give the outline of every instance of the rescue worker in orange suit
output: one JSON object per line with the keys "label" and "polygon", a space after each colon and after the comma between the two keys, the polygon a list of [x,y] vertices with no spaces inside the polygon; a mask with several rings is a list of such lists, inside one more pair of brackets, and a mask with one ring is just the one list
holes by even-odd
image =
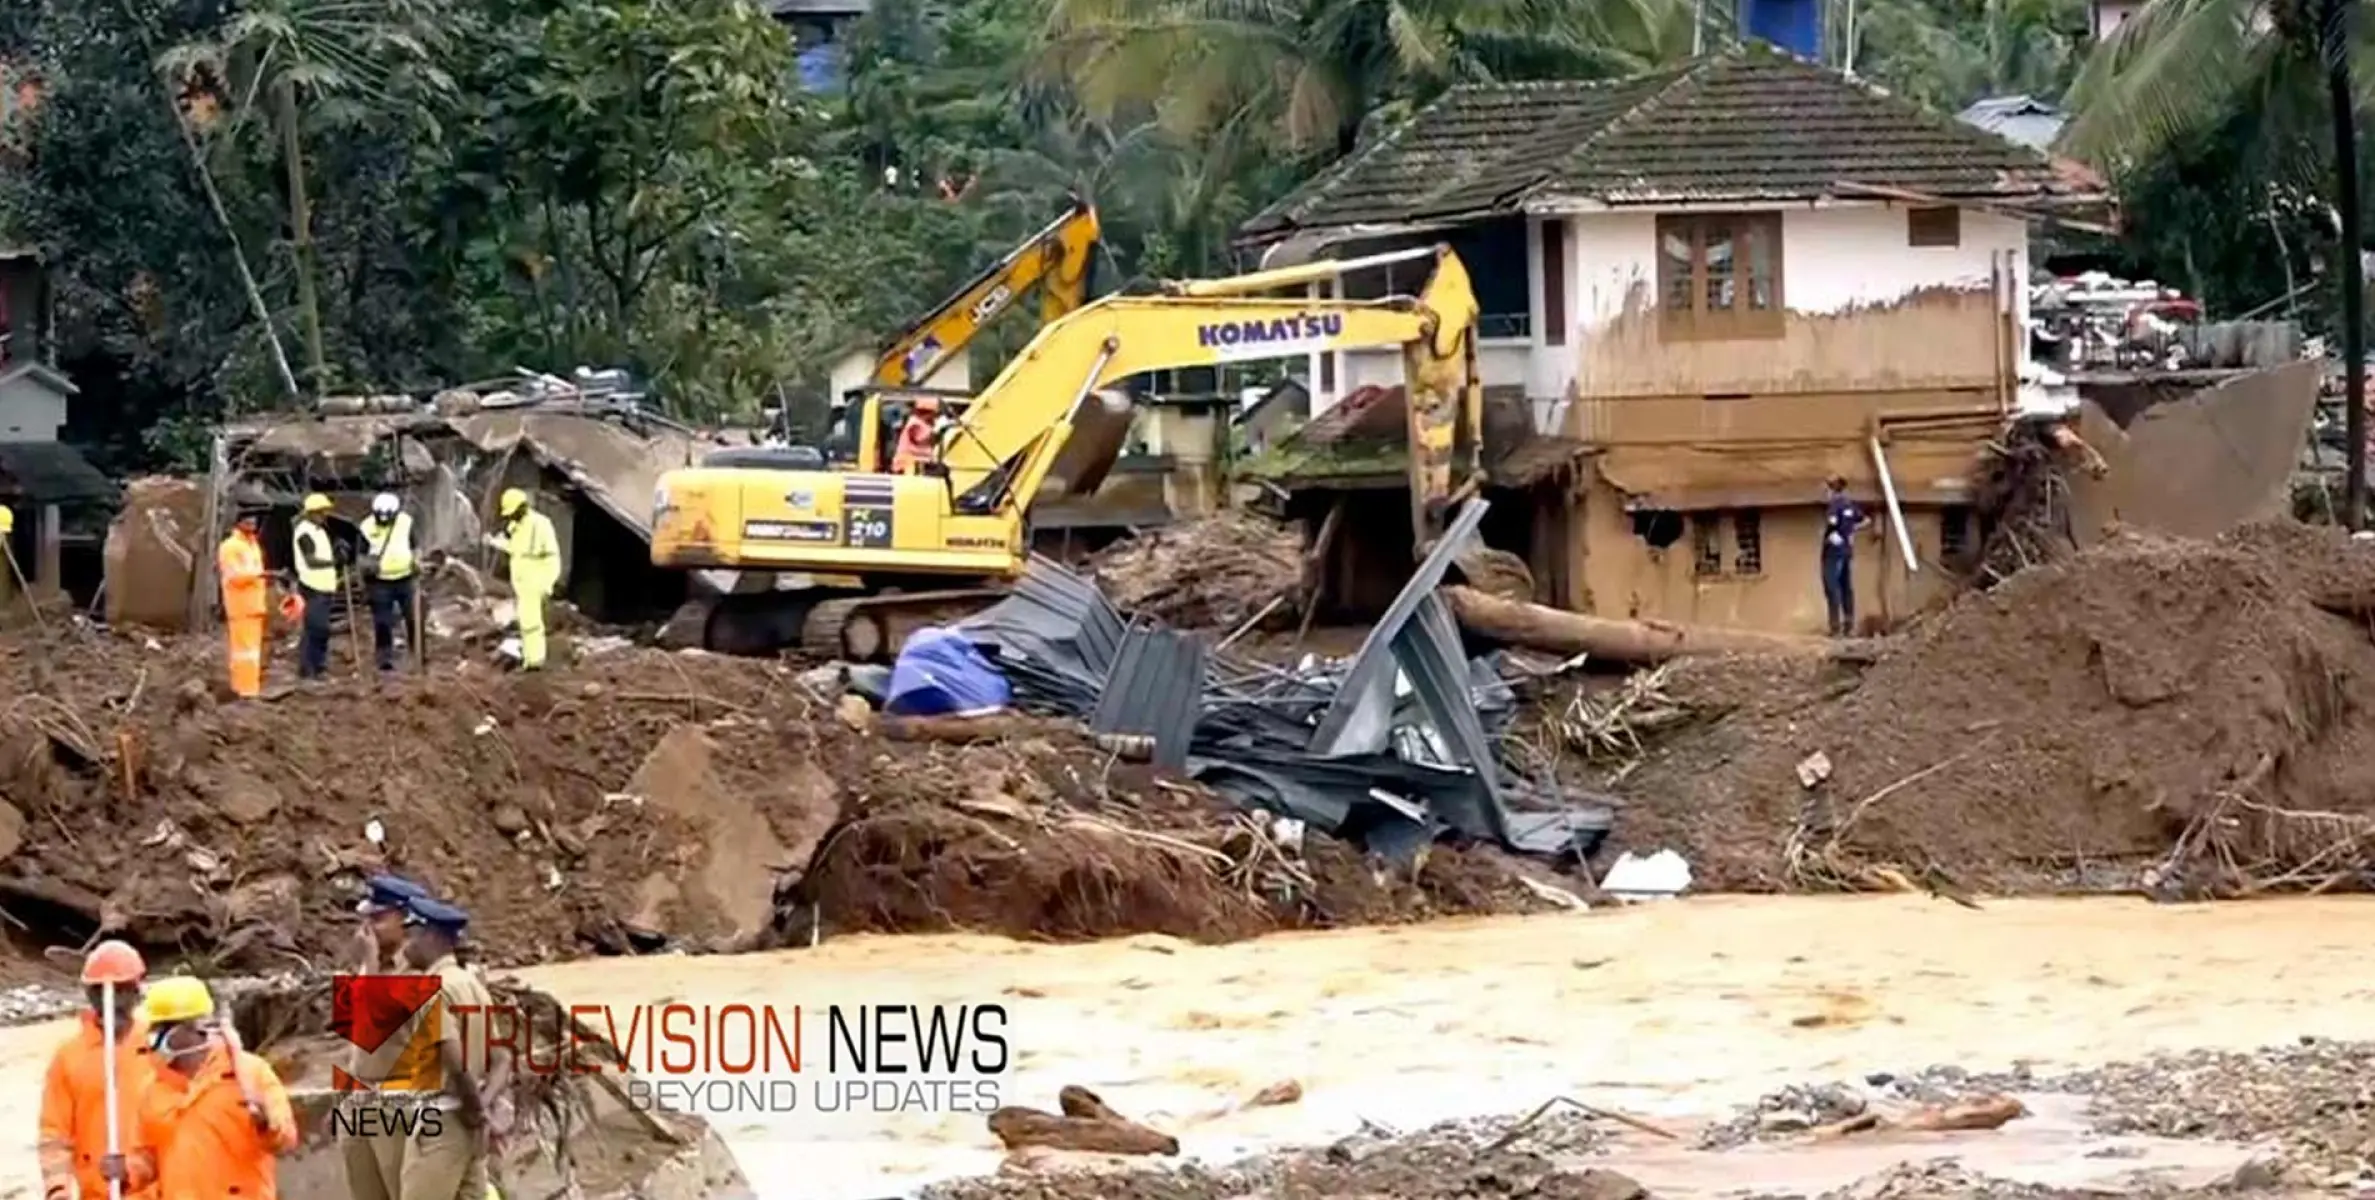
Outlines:
{"label": "rescue worker in orange suit", "polygon": [[892,465],[893,474],[919,474],[923,467],[934,460],[937,450],[936,425],[939,412],[939,401],[931,397],[924,397],[917,400],[900,430]]}
{"label": "rescue worker in orange suit", "polygon": [[[80,976],[90,1001],[76,1033],[56,1050],[47,1069],[40,1114],[38,1152],[44,1200],[96,1199],[110,1196],[110,1179],[121,1181],[123,1197],[151,1200],[153,1176],[144,1175],[127,1151],[136,1141],[139,1103],[153,1072],[153,1062],[143,1047],[145,1031],[138,1017],[145,965],[139,953],[123,941],[101,942],[86,958]],[[114,1058],[118,1149],[113,1156],[108,1151],[107,1063]],[[113,1029],[102,1027],[112,989]]]}
{"label": "rescue worker in orange suit", "polygon": [[284,1085],[267,1061],[242,1049],[226,1018],[219,1015],[206,985],[195,977],[178,976],[156,981],[142,1004],[156,1066],[140,1106],[136,1174],[154,1173],[154,1200],[277,1200],[277,1157],[297,1150],[301,1135]]}
{"label": "rescue worker in orange suit", "polygon": [[230,535],[218,547],[218,567],[228,644],[230,689],[236,697],[251,698],[261,694],[268,618],[268,587],[265,561],[258,537],[258,521],[253,514],[242,514]]}

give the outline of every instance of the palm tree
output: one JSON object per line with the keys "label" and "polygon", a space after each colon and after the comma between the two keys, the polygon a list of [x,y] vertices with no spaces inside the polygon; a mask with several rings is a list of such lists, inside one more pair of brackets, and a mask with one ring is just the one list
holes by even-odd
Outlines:
{"label": "palm tree", "polygon": [[[2341,341],[2346,374],[2346,523],[2362,529],[2367,519],[2364,272],[2352,55],[2357,51],[2357,0],[2151,0],[2090,55],[2072,90],[2073,121],[2063,137],[2068,150],[2119,172],[2248,111],[2260,114],[2263,125],[2255,141],[2273,178],[2323,167],[2329,170],[2340,234],[2336,275],[2341,283]],[[2315,163],[2305,151],[2321,141],[2328,150],[2325,163]],[[2304,137],[2322,106],[2323,139]]]}
{"label": "palm tree", "polygon": [[1093,114],[1105,119],[1131,108],[1152,109],[1175,131],[1193,135],[1221,130],[1249,113],[1262,115],[1292,148],[1349,153],[1359,139],[1364,117],[1393,99],[1422,98],[1451,83],[1516,78],[1628,74],[1687,55],[1692,49],[1693,5],[1687,0],[1310,0],[1054,0],[1041,69],[1070,83]]}
{"label": "palm tree", "polygon": [[182,91],[211,97],[215,115],[203,123],[209,133],[237,132],[270,106],[265,121],[277,139],[284,173],[308,388],[317,394],[327,383],[327,371],[301,125],[301,106],[311,99],[332,107],[332,115],[354,116],[357,101],[390,102],[400,74],[433,85],[443,78],[428,66],[427,31],[434,27],[404,0],[251,0],[208,38],[174,47],[163,55],[159,66]]}

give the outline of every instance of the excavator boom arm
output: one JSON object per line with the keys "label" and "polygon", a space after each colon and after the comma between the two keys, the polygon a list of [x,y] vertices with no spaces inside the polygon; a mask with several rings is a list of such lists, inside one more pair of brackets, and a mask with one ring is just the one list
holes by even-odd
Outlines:
{"label": "excavator boom arm", "polygon": [[1447,247],[1383,257],[1399,260],[1432,255],[1436,267],[1420,295],[1373,300],[1296,299],[1247,296],[1248,279],[1266,290],[1366,265],[1366,260],[1295,270],[1293,279],[1262,277],[1171,285],[1162,296],[1106,296],[1048,325],[969,407],[962,431],[944,446],[943,459],[962,506],[976,511],[1033,497],[1058,457],[1088,396],[1113,382],[1150,371],[1364,348],[1401,347],[1404,355],[1414,527],[1423,540],[1438,523],[1454,491],[1477,472],[1480,456],[1481,392],[1473,347],[1478,306],[1465,266]]}
{"label": "excavator boom arm", "polygon": [[1078,309],[1085,302],[1092,279],[1092,260],[1102,234],[1097,211],[1086,200],[1076,199],[1068,211],[955,292],[883,351],[876,362],[872,383],[881,387],[912,387],[930,378],[942,363],[968,345],[990,322],[1035,285],[1040,288],[1042,320],[1053,321]]}

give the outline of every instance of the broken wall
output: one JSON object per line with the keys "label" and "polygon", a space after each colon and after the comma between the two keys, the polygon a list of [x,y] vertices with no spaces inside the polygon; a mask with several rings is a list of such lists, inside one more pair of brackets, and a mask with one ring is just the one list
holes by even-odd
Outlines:
{"label": "broken wall", "polygon": [[194,481],[163,477],[150,477],[133,481],[125,488],[122,505],[108,531],[103,552],[105,567],[104,613],[110,625],[139,626],[170,632],[185,628],[194,570],[208,559],[205,487]]}
{"label": "broken wall", "polygon": [[1961,209],[1955,246],[1912,246],[1904,206],[1875,204],[1777,212],[1781,233],[1774,264],[1784,315],[1778,336],[1729,340],[1680,340],[1663,333],[1658,309],[1659,217],[1656,213],[1587,213],[1569,217],[1568,312],[1576,314],[1574,393],[1580,398],[1744,396],[1780,393],[1996,389],[2006,359],[2006,312],[2017,331],[2026,297],[2018,287],[1999,290],[1998,271],[2026,280],[2026,226],[2012,218]]}
{"label": "broken wall", "polygon": [[[2115,526],[2193,537],[2209,537],[2250,521],[2289,513],[2289,484],[2311,429],[2323,367],[2318,362],[2301,362],[2247,375],[2170,400],[2143,406],[2122,395],[2083,401],[2079,433],[2104,459],[2108,470],[2102,479],[2075,478],[2072,483],[2075,534],[2082,545],[2093,545]],[[2124,427],[2114,416],[2122,409],[2132,410]]]}
{"label": "broken wall", "polygon": [[[1593,616],[1641,618],[1779,633],[1821,634],[1826,631],[1827,613],[1819,569],[1824,510],[1820,504],[1688,512],[1659,510],[1646,539],[1622,493],[1603,483],[1591,489],[1584,509],[1586,555],[1581,568]],[[1858,542],[1853,567],[1859,622],[1866,627],[1887,627],[1950,593],[1956,585],[1939,569],[1947,510],[1935,505],[1907,505],[1906,515],[1921,562],[1919,572],[1907,573],[1893,527],[1877,495],[1864,498],[1878,528],[1876,537]],[[1753,512],[1754,534],[1742,534],[1742,511]]]}

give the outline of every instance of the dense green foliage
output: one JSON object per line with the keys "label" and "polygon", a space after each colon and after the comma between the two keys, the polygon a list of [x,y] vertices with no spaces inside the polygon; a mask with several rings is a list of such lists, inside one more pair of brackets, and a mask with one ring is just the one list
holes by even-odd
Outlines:
{"label": "dense green foliage", "polygon": [[[1089,194],[1102,208],[1115,279],[1225,271],[1231,230],[1257,208],[1447,85],[1461,80],[1609,76],[1675,60],[1728,39],[1719,4],[1638,0],[879,0],[847,37],[847,88],[829,97],[796,88],[793,36],[744,0],[25,0],[0,17],[0,65],[41,85],[40,105],[8,121],[0,162],[0,239],[41,247],[58,268],[62,357],[87,389],[73,432],[129,461],[185,452],[199,423],[320,390],[420,387],[591,363],[628,365],[654,378],[674,409],[702,420],[747,413],[774,394],[812,394],[832,356],[876,342],[1060,208],[1068,191]],[[2201,121],[2119,162],[2131,195],[2133,265],[2235,306],[2274,298],[2332,242],[2302,162],[2263,120]],[[2081,0],[1862,0],[1856,18],[1858,71],[1941,109],[2012,91],[2060,97],[2085,57]],[[2235,212],[2238,203],[2278,212],[2273,222]]]}

